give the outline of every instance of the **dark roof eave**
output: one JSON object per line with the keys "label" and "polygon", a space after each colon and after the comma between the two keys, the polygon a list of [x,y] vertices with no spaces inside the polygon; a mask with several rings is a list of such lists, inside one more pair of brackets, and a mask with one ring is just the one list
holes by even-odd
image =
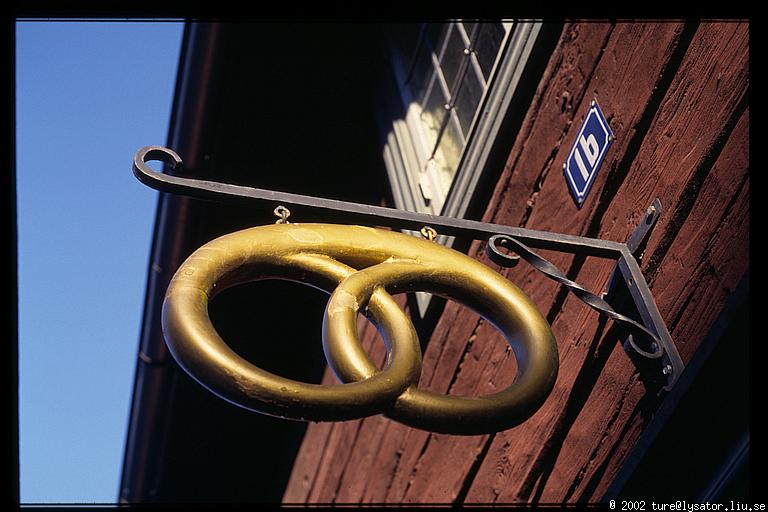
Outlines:
{"label": "dark roof eave", "polygon": [[[174,384],[174,365],[163,339],[160,317],[165,291],[173,274],[190,250],[193,241],[197,202],[188,198],[161,193],[158,201],[150,260],[140,341],[118,501],[122,503],[152,501],[158,481],[162,449],[165,441],[168,407]],[[221,28],[218,24],[187,22],[184,29],[167,145],[183,157],[186,169],[197,169],[203,158],[206,120],[210,119],[210,98],[220,40]]]}

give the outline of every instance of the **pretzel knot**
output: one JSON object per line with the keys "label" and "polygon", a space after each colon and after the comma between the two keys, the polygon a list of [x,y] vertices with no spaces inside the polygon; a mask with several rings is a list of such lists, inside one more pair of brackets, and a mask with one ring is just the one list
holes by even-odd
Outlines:
{"label": "pretzel knot", "polygon": [[[554,386],[558,365],[557,347],[548,323],[526,295],[498,273],[466,255],[430,241],[400,233],[359,226],[284,223],[250,228],[217,238],[198,249],[181,265],[169,285],[163,306],[162,325],[167,344],[175,359],[192,377],[215,394],[245,409],[289,419],[320,421],[354,420],[379,413],[410,426],[441,433],[469,435],[492,433],[513,427],[526,420],[540,407]],[[324,386],[287,379],[258,368],[232,351],[217,333],[208,316],[208,301],[217,293],[235,284],[262,279],[283,279],[309,284],[330,294],[322,327],[324,352],[329,365],[344,385]],[[421,346],[411,321],[389,294],[422,290],[455,300],[473,309],[501,331],[515,353],[518,369],[514,382],[500,392],[475,398],[438,394],[417,388],[421,370]],[[387,347],[387,360],[380,371],[361,346],[356,329],[357,314],[363,313],[376,325]]]}

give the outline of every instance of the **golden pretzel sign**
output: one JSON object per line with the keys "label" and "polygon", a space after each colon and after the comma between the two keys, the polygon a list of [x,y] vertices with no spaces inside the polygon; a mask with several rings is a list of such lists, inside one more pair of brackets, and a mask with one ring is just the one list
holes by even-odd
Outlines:
{"label": "golden pretzel sign", "polygon": [[[508,429],[526,420],[540,407],[554,386],[558,365],[557,347],[549,325],[528,297],[504,277],[474,259],[439,244],[400,233],[359,226],[281,223],[242,230],[213,240],[195,251],[180,267],[170,283],[163,306],[163,329],[169,348],[178,362],[191,376],[215,394],[246,409],[284,418],[319,421],[351,420],[379,413],[413,427],[449,434],[483,434]],[[322,336],[326,359],[343,385],[325,386],[286,379],[254,366],[231,350],[212,326],[207,309],[209,300],[219,291],[239,283],[270,278],[285,279],[309,284],[331,293],[324,316]],[[479,397],[448,396],[417,389],[421,367],[421,352],[415,329],[404,311],[395,303],[390,294],[421,290],[453,299],[475,310],[502,331],[514,352],[518,366],[516,379],[509,387],[497,393]],[[358,312],[365,312],[381,333],[389,350],[383,370],[377,369],[360,344],[356,329]]]}

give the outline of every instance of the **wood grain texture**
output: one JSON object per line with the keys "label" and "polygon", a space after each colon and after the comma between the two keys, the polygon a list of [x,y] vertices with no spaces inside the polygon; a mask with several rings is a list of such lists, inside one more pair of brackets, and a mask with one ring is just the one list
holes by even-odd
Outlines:
{"label": "wood grain texture", "polygon": [[[676,291],[674,299],[657,302],[661,312],[667,320],[672,337],[682,348],[681,355],[686,362],[694,355],[692,348],[705,337],[722,306],[743,276],[748,255],[749,212],[748,203],[748,111],[743,113],[716,162],[705,179],[689,218],[676,238],[660,271],[666,273],[665,286],[656,288]],[[600,498],[619,469],[623,456],[636,442],[656,407],[658,401],[646,395],[646,388],[621,348],[614,346],[581,413],[571,427],[555,465],[560,469],[540,496],[544,502],[573,500],[594,501]],[[733,179],[737,173],[743,173],[740,179]]]}
{"label": "wood grain texture", "polygon": [[[711,24],[699,27],[678,70],[653,119],[649,131],[643,138],[626,177],[611,195],[597,233],[600,238],[625,240],[647,205],[657,196],[668,207],[649,239],[645,254],[655,254],[665,237],[678,237],[681,226],[675,222],[687,208],[686,194],[699,196],[699,190],[691,191],[700,175],[710,169],[713,147],[716,152],[724,131],[734,128],[731,120],[738,112],[746,86],[746,26]],[[538,500],[556,502],[573,498],[572,485],[584,480],[583,463],[598,458],[596,447],[605,446],[605,431],[625,426],[626,407],[634,408],[639,401],[637,389],[625,389],[634,369],[626,356],[619,358],[628,373],[620,377],[604,372],[604,367],[616,344],[616,334],[583,309],[571,296],[553,318],[553,329],[558,337],[572,338],[577,348],[562,354],[558,386],[565,383],[566,391],[544,418],[550,420],[548,425],[532,425],[536,432],[524,433],[506,432],[499,435],[489,453],[490,458],[518,435],[541,447],[533,463],[511,463],[501,472],[489,461],[479,471],[468,497],[469,501],[497,500],[501,501]],[[710,116],[713,109],[691,108],[697,100],[689,91],[698,76],[699,88],[705,90],[711,86],[711,73],[697,73],[689,67],[713,62],[737,63],[727,72],[719,73],[718,97],[710,97],[709,101],[719,101],[719,122],[713,123]],[[576,280],[591,289],[601,289],[610,274],[613,265],[598,260],[579,266]],[[597,389],[597,379],[602,379],[599,388],[603,393],[606,388],[619,391],[584,412],[585,403],[593,404],[592,389]],[[698,344],[703,337],[679,336],[672,334],[686,361],[691,355],[684,350],[685,343]],[[676,283],[665,282],[664,290],[683,287],[690,276],[680,273]],[[746,173],[746,166],[729,169],[732,181],[738,184]],[[748,261],[744,252],[737,251],[742,257],[734,272],[741,278]],[[663,133],[688,134],[689,139],[668,141]],[[655,399],[643,404],[646,414],[659,405]],[[573,424],[580,418],[588,418],[589,425],[582,428]],[[648,277],[652,258],[646,258],[642,267]],[[670,314],[660,300],[661,315],[669,321]],[[622,457],[614,451],[610,459],[617,464]],[[717,230],[717,223],[709,222],[704,229]],[[653,295],[661,295],[651,280]],[[723,302],[713,301],[718,312]],[[582,494],[581,499],[594,498]]]}
{"label": "wood grain texture", "polygon": [[[486,221],[625,242],[653,198],[660,197],[665,210],[645,246],[641,266],[684,361],[689,360],[748,266],[749,190],[748,25],[733,23],[682,24],[678,23],[567,23],[541,81],[485,215]],[[378,416],[355,422],[310,425],[283,500],[288,503],[374,503],[393,502],[454,503],[594,501],[602,495],[659,404],[621,347],[622,331],[590,310],[556,284],[524,264],[503,272],[529,295],[551,323],[560,351],[560,372],[554,390],[541,409],[521,426],[494,435],[461,437],[433,434],[412,429]],[[448,302],[425,351],[420,386],[437,392],[475,396],[498,391],[513,382],[517,364],[506,342],[490,324],[462,306]],[[561,169],[589,102],[596,97],[617,138],[582,209],[578,209],[570,197]],[[591,291],[603,290],[614,267],[610,261],[542,251],[544,255]],[[382,343],[375,343],[375,329],[361,325],[364,343],[371,354],[383,361]],[[487,263],[480,242],[474,242],[469,253]]]}
{"label": "wood grain texture", "polygon": [[[594,65],[591,78],[583,88],[603,96],[603,91],[625,88],[621,93],[633,97],[633,102],[624,110],[627,124],[636,125],[641,118],[654,90],[654,85],[674,52],[674,42],[679,39],[683,26],[675,24],[639,26],[618,25],[595,56],[598,60]],[[516,489],[515,499],[527,499],[534,484],[530,480],[539,470],[532,471],[531,461],[537,467],[547,443],[556,442],[558,425],[567,419],[572,412],[564,413],[562,408],[589,350],[588,338],[580,340],[563,331],[567,324],[561,327],[553,322],[553,331],[558,339],[561,357],[559,377],[552,394],[540,411],[525,423],[510,431],[510,446],[506,449],[516,456],[511,465],[520,464],[517,482],[509,482],[504,490]],[[546,130],[550,137],[565,132],[565,137],[549,144],[538,139],[538,146],[559,147],[554,157],[549,154],[538,167],[546,171],[537,180],[541,187],[537,194],[536,202],[525,220],[527,227],[557,232],[574,233],[582,232],[592,217],[587,208],[575,210],[561,172],[551,172],[551,168],[562,164],[570,148],[567,142],[574,138],[579,125],[567,122],[572,117],[555,110],[549,118],[540,109],[536,121],[550,125],[559,121],[561,130]],[[458,497],[464,484],[450,487],[445,480],[452,482],[467,477],[472,459],[459,462],[441,472],[440,479],[428,474],[414,475],[412,499],[450,503]],[[526,265],[520,265],[507,273],[511,280],[519,284],[552,322],[552,315],[560,310],[558,302],[559,286]],[[505,364],[498,354],[507,348],[499,338],[484,336],[484,340],[497,340],[480,366],[513,378],[515,368]],[[617,162],[629,144],[630,138],[624,131],[614,129],[618,139],[607,156]],[[647,78],[624,86],[626,68],[643,69]],[[552,261],[561,268],[570,268],[574,257],[566,254],[548,254]],[[472,453],[478,449],[463,438],[455,438],[453,450]],[[480,375],[460,368],[456,382],[478,382]],[[577,111],[585,112],[592,96],[582,95]],[[422,467],[430,467],[431,453],[439,453],[439,445],[434,451],[425,450]],[[594,185],[592,194],[599,194],[606,180],[606,172]],[[513,222],[500,211],[491,221],[506,224]],[[632,52],[629,48],[652,45],[657,52]],[[602,100],[604,111],[613,113],[611,101]],[[513,173],[508,188],[519,189]],[[576,300],[575,305],[580,314],[584,314],[583,306]],[[604,283],[586,283],[597,290]],[[482,501],[467,495],[469,501]],[[494,445],[506,440],[493,439]],[[593,25],[582,28],[581,35]],[[590,336],[589,331],[583,331],[582,335]],[[424,485],[418,485],[423,477]]]}

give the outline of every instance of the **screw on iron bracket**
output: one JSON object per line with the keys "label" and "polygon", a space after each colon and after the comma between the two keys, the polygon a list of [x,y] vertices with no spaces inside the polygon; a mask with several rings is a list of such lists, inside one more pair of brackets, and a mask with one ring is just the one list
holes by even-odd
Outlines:
{"label": "screw on iron bracket", "polygon": [[671,375],[673,372],[673,368],[672,366],[668,364],[663,367],[662,372],[665,375]]}

